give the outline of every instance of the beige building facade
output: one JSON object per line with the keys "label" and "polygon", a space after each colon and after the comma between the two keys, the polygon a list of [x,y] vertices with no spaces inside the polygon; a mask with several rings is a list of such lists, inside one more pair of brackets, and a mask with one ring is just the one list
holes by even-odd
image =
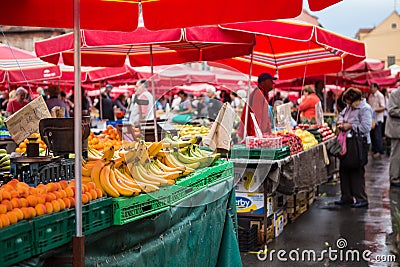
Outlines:
{"label": "beige building facade", "polygon": [[371,29],[360,29],[356,35],[356,38],[365,43],[366,49],[366,54],[367,58],[379,59],[385,61],[387,67],[395,64],[400,65],[400,15],[394,10],[385,20],[375,27]]}

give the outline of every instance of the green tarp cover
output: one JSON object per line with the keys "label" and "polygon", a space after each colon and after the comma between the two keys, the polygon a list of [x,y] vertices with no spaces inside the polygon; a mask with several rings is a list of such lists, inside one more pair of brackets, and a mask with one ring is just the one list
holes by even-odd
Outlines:
{"label": "green tarp cover", "polygon": [[[114,226],[97,233],[87,236],[85,240],[85,266],[196,266],[242,266],[238,244],[236,207],[233,186],[233,178],[206,189],[183,203],[157,215],[121,226]],[[32,259],[30,263],[36,266],[43,265],[45,255]],[[71,251],[64,251],[59,256],[70,255]]]}

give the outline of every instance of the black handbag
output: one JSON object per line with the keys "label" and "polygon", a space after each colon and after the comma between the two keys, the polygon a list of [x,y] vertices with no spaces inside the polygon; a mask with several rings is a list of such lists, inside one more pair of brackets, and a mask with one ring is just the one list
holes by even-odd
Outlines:
{"label": "black handbag", "polygon": [[346,139],[346,143],[347,153],[340,157],[340,164],[342,168],[350,169],[359,168],[365,166],[368,162],[368,152],[369,146],[367,142],[367,137],[359,133],[360,132],[351,131],[351,137],[348,136]]}

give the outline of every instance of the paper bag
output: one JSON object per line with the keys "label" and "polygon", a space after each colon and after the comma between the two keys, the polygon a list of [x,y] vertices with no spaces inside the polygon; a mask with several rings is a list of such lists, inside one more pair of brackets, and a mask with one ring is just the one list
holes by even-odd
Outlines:
{"label": "paper bag", "polygon": [[39,121],[42,119],[51,117],[51,115],[44,100],[42,96],[40,96],[12,115],[5,120],[5,123],[12,138],[17,144],[21,143],[25,139],[31,134],[39,132]]}
{"label": "paper bag", "polygon": [[218,152],[227,153],[230,148],[231,138],[231,134],[236,115],[235,111],[233,109],[229,103],[225,103],[222,107],[207,137],[203,140],[203,144],[209,147],[213,151],[217,150]]}

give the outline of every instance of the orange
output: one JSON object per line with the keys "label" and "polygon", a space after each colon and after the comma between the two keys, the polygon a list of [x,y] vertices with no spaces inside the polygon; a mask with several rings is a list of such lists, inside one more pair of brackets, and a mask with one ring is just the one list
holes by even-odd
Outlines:
{"label": "orange", "polygon": [[74,196],[74,192],[72,188],[70,187],[66,187],[64,191],[66,192],[68,198],[69,197],[73,197]]}
{"label": "orange", "polygon": [[53,211],[53,206],[51,202],[45,202],[46,212],[48,214],[52,213]]}
{"label": "orange", "polygon": [[4,214],[7,213],[7,209],[8,210],[6,205],[4,204],[0,204],[0,214]]}
{"label": "orange", "polygon": [[61,190],[62,188],[61,184],[59,182],[55,182],[54,185],[57,191]]}
{"label": "orange", "polygon": [[12,190],[11,192],[10,190],[11,198],[18,198],[19,196],[19,195],[18,191],[14,190]]}
{"label": "orange", "polygon": [[97,199],[97,193],[95,189],[90,189],[88,193],[89,194],[91,195],[91,200],[93,200]]}
{"label": "orange", "polygon": [[94,200],[91,194],[89,193],[91,192],[86,192],[83,194],[86,194],[88,196],[89,202],[93,200]]}
{"label": "orange", "polygon": [[31,218],[36,217],[37,214],[35,208],[33,207],[28,207],[29,210],[31,214]]}
{"label": "orange", "polygon": [[38,190],[38,188],[31,187],[28,189],[30,194],[33,195],[37,194],[38,193],[44,193],[42,192],[38,192],[41,190]]}
{"label": "orange", "polygon": [[62,189],[66,189],[64,188],[68,187],[68,182],[66,180],[62,180],[58,183],[61,185]]}
{"label": "orange", "polygon": [[67,197],[67,195],[66,191],[62,189],[62,190],[57,191],[61,194],[61,198],[63,198]]}
{"label": "orange", "polygon": [[72,197],[67,198],[70,200],[71,204],[71,208],[74,207],[75,207],[75,199],[76,198]]}
{"label": "orange", "polygon": [[21,209],[17,208],[16,208],[12,210],[17,216],[18,220],[19,221],[24,219],[24,215]]}
{"label": "orange", "polygon": [[36,196],[32,195],[31,195],[26,198],[28,202],[30,207],[34,207],[38,204],[38,200]]}
{"label": "orange", "polygon": [[86,185],[90,191],[90,189],[95,189],[96,188],[96,184],[93,182],[90,182],[86,183]]}
{"label": "orange", "polygon": [[38,204],[44,204],[46,201],[46,196],[43,194],[36,194],[37,200],[38,200]]}
{"label": "orange", "polygon": [[17,191],[20,197],[26,197],[30,195],[31,194],[29,188],[18,188],[18,190]]}
{"label": "orange", "polygon": [[4,190],[3,192],[2,190],[2,197],[3,201],[5,199],[11,200],[11,193],[8,191]]}
{"label": "orange", "polygon": [[21,207],[21,203],[19,198],[12,198],[10,202],[11,202],[13,208],[17,208]]}
{"label": "orange", "polygon": [[62,201],[64,202],[65,206],[65,208],[70,208],[71,206],[71,202],[69,198],[63,198]]}
{"label": "orange", "polygon": [[53,212],[59,212],[61,208],[60,206],[60,202],[59,204],[58,200],[52,200],[51,203],[53,206]]}
{"label": "orange", "polygon": [[13,179],[11,180],[7,183],[7,184],[13,187],[13,188],[17,188],[16,187],[19,182],[17,179]]}
{"label": "orange", "polygon": [[56,190],[57,190],[57,186],[53,183],[49,183],[46,185],[47,191],[48,192],[52,192]]}
{"label": "orange", "polygon": [[29,209],[29,207],[22,207],[21,209],[22,213],[23,211],[24,219],[27,219],[31,218],[31,213]]}
{"label": "orange", "polygon": [[29,204],[26,198],[20,198],[21,207],[28,207],[29,205]]}
{"label": "orange", "polygon": [[18,218],[16,214],[17,213],[15,213],[12,211],[11,211],[7,213],[7,215],[10,221],[10,224],[14,224],[18,222]]}
{"label": "orange", "polygon": [[82,195],[82,203],[85,204],[89,202],[89,199],[88,194],[87,196],[84,192]]}
{"label": "orange", "polygon": [[37,217],[38,216],[40,216],[46,214],[46,208],[45,204],[37,204],[35,207]]}
{"label": "orange", "polygon": [[47,193],[47,189],[46,185],[42,184],[39,184],[37,187],[37,193],[43,194]]}
{"label": "orange", "polygon": [[52,192],[50,192],[45,195],[46,202],[51,202],[51,201],[56,199],[57,198],[55,194]]}
{"label": "orange", "polygon": [[88,191],[88,188],[86,184],[82,184],[82,193],[84,193]]}
{"label": "orange", "polygon": [[102,190],[100,188],[96,188],[95,190],[97,194],[97,198],[102,198],[103,196]]}
{"label": "orange", "polygon": [[63,199],[57,199],[58,203],[59,201],[60,207],[60,211],[65,209],[66,208],[65,201],[64,203]]}
{"label": "orange", "polygon": [[8,214],[0,214],[0,219],[2,222],[3,227],[6,227],[10,225],[10,220],[8,216],[6,215]]}
{"label": "orange", "polygon": [[58,191],[53,191],[55,192],[51,192],[56,196],[56,199],[58,199],[62,198],[62,194]]}
{"label": "orange", "polygon": [[18,182],[16,185],[16,187],[17,189],[22,188],[29,188],[29,185],[24,182]]}
{"label": "orange", "polygon": [[7,207],[7,211],[11,211],[13,208],[11,201],[6,199],[7,200],[3,200],[1,204],[3,204]]}

